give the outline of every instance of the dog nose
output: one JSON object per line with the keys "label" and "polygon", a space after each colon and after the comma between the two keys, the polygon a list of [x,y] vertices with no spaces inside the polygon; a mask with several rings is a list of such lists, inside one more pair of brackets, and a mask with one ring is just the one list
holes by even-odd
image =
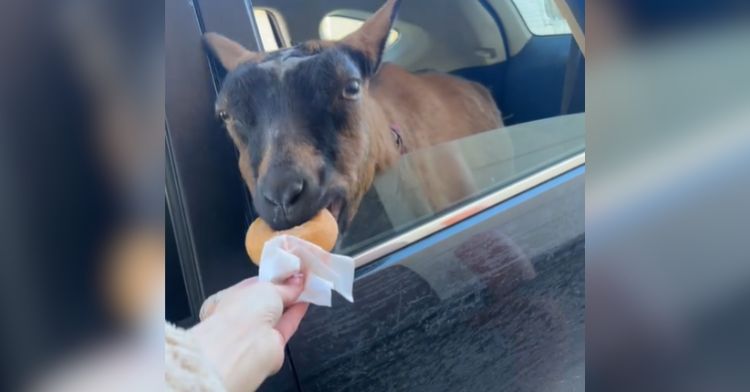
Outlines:
{"label": "dog nose", "polygon": [[267,202],[286,211],[298,201],[305,188],[305,182],[303,177],[296,173],[285,173],[287,174],[276,175],[268,180],[265,185],[262,193]]}

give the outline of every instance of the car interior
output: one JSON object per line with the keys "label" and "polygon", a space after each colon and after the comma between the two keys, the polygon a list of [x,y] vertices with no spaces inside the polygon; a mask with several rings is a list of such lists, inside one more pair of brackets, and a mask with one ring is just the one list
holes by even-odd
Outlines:
{"label": "car interior", "polygon": [[[571,113],[583,112],[582,85],[583,68],[567,71],[576,66],[578,51],[566,22],[560,15],[552,0],[529,1],[513,0],[484,0],[470,1],[438,0],[429,2],[429,12],[425,12],[425,1],[403,1],[393,27],[398,37],[388,45],[384,58],[413,72],[432,71],[448,72],[481,83],[490,89],[503,114],[505,125],[511,125]],[[267,18],[277,42],[269,42],[261,30],[263,44],[272,48],[301,42],[310,39],[335,39],[346,35],[327,32],[348,19],[352,21],[363,21],[382,4],[381,0],[367,0],[307,1],[302,4],[293,0],[255,0],[253,6],[260,19]],[[565,85],[570,85],[566,92],[568,96],[565,107],[563,93]],[[353,31],[357,25],[343,26]],[[266,21],[260,20],[259,29]],[[539,34],[534,34],[531,25]]]}

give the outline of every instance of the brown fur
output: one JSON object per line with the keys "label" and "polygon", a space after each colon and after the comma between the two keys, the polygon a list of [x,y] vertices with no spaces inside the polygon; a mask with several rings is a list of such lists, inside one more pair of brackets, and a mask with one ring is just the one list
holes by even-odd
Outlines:
{"label": "brown fur", "polygon": [[[365,67],[375,73],[363,79],[360,97],[346,101],[335,101],[333,105],[355,106],[349,128],[341,130],[338,139],[336,167],[324,185],[329,188],[345,190],[348,222],[353,218],[364,195],[372,185],[377,174],[397,163],[403,151],[413,151],[503,126],[501,116],[488,90],[479,84],[441,73],[413,74],[394,64],[381,64],[382,54],[398,3],[396,0],[388,0],[384,6],[362,25],[360,29],[338,42],[313,40],[303,43],[299,48],[311,54],[339,47],[354,51],[364,56]],[[433,158],[414,159],[415,169],[422,174],[423,186],[433,207],[439,209],[475,190],[465,163],[456,159],[455,151],[449,149],[435,154]],[[226,124],[240,152],[240,170],[252,193],[258,187],[257,182],[264,177],[273,161],[303,170],[312,178],[325,164],[322,156],[313,146],[302,141],[287,140],[265,150],[256,174],[252,172],[248,148],[232,128],[231,118]],[[213,34],[205,38],[210,48],[228,70],[232,72],[240,63],[260,61],[267,55],[248,51],[238,44],[226,38]],[[348,77],[346,70],[337,70],[338,83],[344,83]],[[402,143],[398,145],[394,139],[393,128],[398,130]]]}
{"label": "brown fur", "polygon": [[[365,86],[361,124],[368,132],[367,164],[360,166],[360,181],[349,201],[356,200],[356,206],[372,183],[376,174],[393,165],[397,162],[403,150],[412,151],[503,126],[500,113],[489,91],[482,85],[445,74],[437,73],[414,74],[394,64],[382,64],[375,75]],[[416,163],[433,208],[440,208],[445,205],[447,200],[456,200],[453,194],[467,195],[474,191],[474,184],[467,179],[465,163],[457,161],[454,154],[443,153],[439,162],[425,162],[426,158],[419,158]],[[365,54],[377,67],[398,6],[398,0],[388,0],[359,30],[344,38],[340,43]],[[392,127],[397,128],[402,140],[403,147],[394,142]],[[354,216],[355,209],[351,210],[350,217]],[[428,171],[441,170],[440,174]],[[444,175],[453,172],[456,176]]]}
{"label": "brown fur", "polygon": [[[392,64],[384,64],[375,77],[370,81],[362,100],[363,115],[359,126],[367,130],[368,140],[350,140],[341,144],[340,172],[350,174],[341,180],[349,184],[349,216],[353,217],[363,196],[370,188],[377,174],[397,163],[401,155],[400,147],[395,143],[391,128],[397,127],[403,140],[403,146],[409,152],[503,126],[500,114],[488,91],[481,85],[448,75],[435,73],[418,75]],[[474,184],[468,179],[465,164],[455,161],[455,155],[445,152],[437,154],[438,159],[417,159],[415,163],[430,203],[434,210],[440,209],[474,191]]]}
{"label": "brown fur", "polygon": [[502,126],[500,114],[487,90],[481,85],[448,75],[435,73],[415,75],[395,65],[385,64],[372,81],[369,89],[375,104],[381,108],[381,116],[368,119],[383,140],[386,147],[376,159],[379,163],[379,169],[389,166],[398,158],[399,152],[392,139],[391,124],[399,128],[405,148],[410,151],[453,140],[473,134]]}
{"label": "brown fur", "polygon": [[318,40],[312,40],[306,42],[302,44],[303,49],[310,53],[318,53],[326,49],[334,47],[336,43],[334,41]]}

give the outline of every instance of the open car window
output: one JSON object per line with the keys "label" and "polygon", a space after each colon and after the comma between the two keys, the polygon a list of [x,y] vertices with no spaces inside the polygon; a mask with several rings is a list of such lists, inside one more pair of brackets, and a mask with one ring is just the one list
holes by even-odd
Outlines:
{"label": "open car window", "polygon": [[[358,208],[354,220],[338,242],[337,252],[354,256],[360,266],[397,250],[577,166],[584,164],[585,132],[583,108],[583,62],[571,52],[570,28],[552,0],[510,0],[506,7],[457,1],[447,2],[446,7],[425,12],[417,6],[401,7],[398,22],[390,32],[387,43],[395,63],[440,63],[444,60],[459,67],[445,67],[449,73],[480,84],[488,89],[502,114],[506,126],[404,155],[396,166],[379,175]],[[336,10],[320,1],[309,2],[309,7],[294,6],[278,0],[253,1],[254,17],[263,48],[272,50],[311,39],[339,40],[359,28],[373,10]],[[498,62],[497,56],[486,57],[480,65],[466,59],[466,48],[476,48],[471,53],[484,53],[495,40],[506,47],[519,37],[524,40],[522,51]],[[487,36],[476,32],[501,23],[503,29]],[[449,33],[444,32],[446,24],[452,26]],[[254,210],[248,219],[255,219]]]}
{"label": "open car window", "polygon": [[[356,256],[358,265],[362,265],[409,243],[459,221],[487,207],[486,203],[496,203],[530,187],[582,164],[585,145],[585,114],[581,113],[549,118],[497,129],[404,155],[398,165],[379,177],[364,199],[350,229],[343,237],[339,252]],[[514,194],[499,195],[504,191],[510,191]]]}

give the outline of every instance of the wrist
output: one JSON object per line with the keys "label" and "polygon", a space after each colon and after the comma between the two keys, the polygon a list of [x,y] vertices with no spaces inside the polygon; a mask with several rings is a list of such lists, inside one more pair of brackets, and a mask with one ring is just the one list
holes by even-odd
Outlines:
{"label": "wrist", "polygon": [[165,329],[166,342],[165,347],[166,367],[165,380],[169,390],[177,391],[182,390],[225,391],[226,387],[212,362],[208,359],[198,341],[191,332],[173,326],[167,322]]}
{"label": "wrist", "polygon": [[257,331],[250,331],[246,328],[242,328],[242,324],[225,319],[222,314],[215,314],[197,325],[190,330],[203,353],[219,375],[228,391],[251,390],[256,390],[269,373],[263,366],[253,363],[252,358],[256,356],[261,356],[262,351],[257,336]]}

